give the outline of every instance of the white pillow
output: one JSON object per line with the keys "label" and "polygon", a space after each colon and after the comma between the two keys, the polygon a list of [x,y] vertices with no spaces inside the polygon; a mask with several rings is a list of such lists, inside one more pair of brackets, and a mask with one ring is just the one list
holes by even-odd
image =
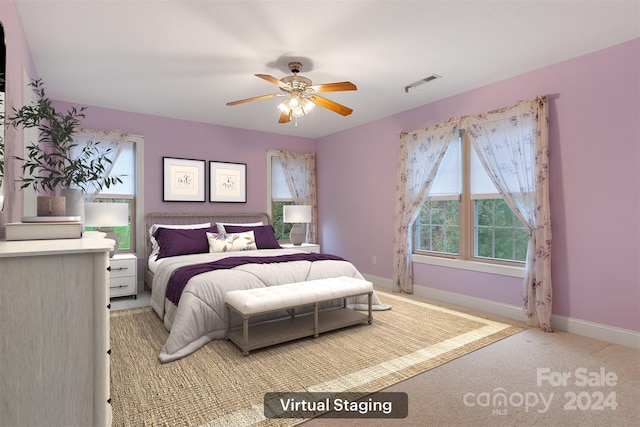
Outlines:
{"label": "white pillow", "polygon": [[224,227],[225,225],[240,226],[259,226],[264,225],[263,222],[247,223],[218,223],[217,221],[216,225],[218,233],[219,234],[226,234],[226,230]]}
{"label": "white pillow", "polygon": [[252,231],[246,231],[248,232],[224,234],[212,233],[206,232],[209,245],[209,253],[218,252],[227,252],[249,250],[256,250],[257,248],[255,243],[254,232]]}
{"label": "white pillow", "polygon": [[158,228],[183,229],[192,229],[212,227],[210,221],[208,223],[194,224],[179,225],[173,224],[154,224],[150,227],[149,231],[149,235],[152,245],[152,249],[150,257],[158,255],[160,249],[158,244],[153,235]]}

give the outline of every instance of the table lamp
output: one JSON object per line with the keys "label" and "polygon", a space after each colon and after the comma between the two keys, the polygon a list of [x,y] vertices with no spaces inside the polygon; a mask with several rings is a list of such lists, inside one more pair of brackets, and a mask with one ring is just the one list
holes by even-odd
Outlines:
{"label": "table lamp", "polygon": [[114,250],[110,253],[110,257],[114,256],[118,249],[118,238],[115,233],[113,227],[118,226],[126,226],[129,224],[128,219],[128,204],[124,203],[108,203],[85,203],[85,226],[90,227],[97,227],[100,232],[106,233],[106,238],[113,239],[115,242]]}
{"label": "table lamp", "polygon": [[[285,205],[283,208],[283,223],[293,223],[290,233],[290,237],[292,245],[300,245],[306,241],[306,224],[311,222],[311,205]],[[305,223],[305,226],[301,225]]]}

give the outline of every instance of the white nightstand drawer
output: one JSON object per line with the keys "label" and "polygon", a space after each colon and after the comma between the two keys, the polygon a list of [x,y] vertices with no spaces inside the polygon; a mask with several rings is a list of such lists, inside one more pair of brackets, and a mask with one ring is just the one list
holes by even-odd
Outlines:
{"label": "white nightstand drawer", "polygon": [[110,261],[110,268],[111,266],[110,275],[111,279],[122,277],[134,276],[136,272],[136,259],[124,259],[112,258]]}
{"label": "white nightstand drawer", "polygon": [[110,281],[110,288],[109,292],[111,297],[126,295],[136,295],[136,284],[132,277],[123,277],[121,278],[112,278]]}

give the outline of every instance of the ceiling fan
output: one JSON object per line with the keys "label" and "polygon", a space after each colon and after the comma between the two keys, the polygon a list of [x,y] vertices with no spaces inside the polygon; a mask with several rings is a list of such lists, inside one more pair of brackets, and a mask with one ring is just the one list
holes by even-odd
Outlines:
{"label": "ceiling fan", "polygon": [[293,118],[297,127],[297,118],[309,114],[316,104],[344,116],[351,114],[353,110],[345,106],[318,95],[318,93],[357,90],[356,86],[350,82],[341,82],[313,85],[311,79],[298,75],[303,65],[299,62],[290,62],[288,65],[292,75],[284,77],[279,80],[272,76],[264,74],[254,74],[258,77],[279,87],[282,93],[275,93],[229,102],[225,105],[230,106],[277,97],[288,97],[278,107],[280,114],[279,123],[289,123]]}

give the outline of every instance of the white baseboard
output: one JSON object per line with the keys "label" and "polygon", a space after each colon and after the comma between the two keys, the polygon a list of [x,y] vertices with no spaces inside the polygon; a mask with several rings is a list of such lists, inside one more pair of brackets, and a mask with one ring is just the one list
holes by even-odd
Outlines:
{"label": "white baseboard", "polygon": [[[552,315],[552,327],[555,329],[612,343],[640,349],[640,332],[630,330],[558,315]],[[422,286],[414,286],[414,295],[420,297],[479,311],[489,314],[519,321],[525,321],[524,314],[521,307],[451,292],[439,290]],[[392,288],[391,280],[376,276],[363,274],[366,280],[370,281],[379,289],[391,292]]]}
{"label": "white baseboard", "polygon": [[552,315],[552,327],[556,329],[612,343],[640,349],[640,333],[635,331],[578,319],[557,315]]}

